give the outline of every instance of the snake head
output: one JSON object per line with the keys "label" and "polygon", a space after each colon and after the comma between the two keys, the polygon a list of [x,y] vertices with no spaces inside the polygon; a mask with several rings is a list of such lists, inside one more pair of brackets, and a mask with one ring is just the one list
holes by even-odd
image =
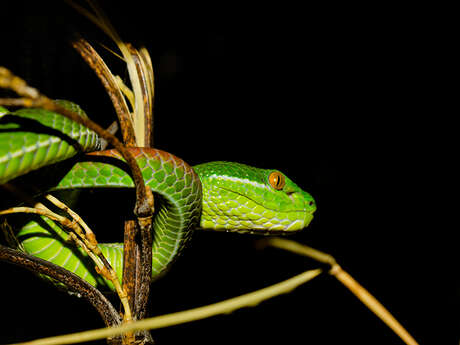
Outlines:
{"label": "snake head", "polygon": [[210,162],[193,167],[201,179],[203,190],[203,203],[200,227],[204,229],[209,229],[268,234],[294,232],[302,229],[309,225],[316,209],[315,201],[311,195],[304,191],[285,175],[277,170],[261,169],[238,163],[226,162]]}

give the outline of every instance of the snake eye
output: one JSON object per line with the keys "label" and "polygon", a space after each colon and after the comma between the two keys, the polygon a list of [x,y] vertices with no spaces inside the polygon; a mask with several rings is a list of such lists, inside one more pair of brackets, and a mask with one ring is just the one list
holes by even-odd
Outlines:
{"label": "snake eye", "polygon": [[282,190],[285,184],[285,180],[284,175],[283,175],[279,172],[275,171],[275,172],[270,173],[269,178],[269,182],[272,187],[277,190]]}

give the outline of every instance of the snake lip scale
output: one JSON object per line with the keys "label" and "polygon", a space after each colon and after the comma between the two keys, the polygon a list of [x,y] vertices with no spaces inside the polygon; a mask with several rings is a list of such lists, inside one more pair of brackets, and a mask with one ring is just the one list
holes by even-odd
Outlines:
{"label": "snake lip scale", "polygon": [[[268,235],[294,233],[308,226],[316,209],[313,197],[299,187],[284,174],[276,170],[255,168],[241,163],[218,161],[191,166],[181,159],[167,152],[150,148],[129,148],[136,160],[146,184],[155,193],[162,196],[155,205],[155,215],[153,220],[152,281],[166,272],[189,241],[194,230],[198,229]],[[0,108],[0,113],[12,116],[3,116],[0,125],[0,184],[19,182],[16,178],[35,170],[41,172],[32,179],[33,186],[50,186],[49,180],[53,182],[54,190],[68,190],[83,188],[133,188],[134,184],[125,163],[118,152],[114,150],[91,152],[99,149],[100,140],[94,132],[59,114],[41,109],[23,109],[13,112],[6,112]],[[24,251],[58,265],[76,274],[94,286],[114,290],[113,285],[95,272],[94,265],[85,253],[67,243],[68,234],[47,218],[38,219],[22,217],[28,220],[15,230]],[[118,279],[122,281],[123,243],[100,243],[99,247],[118,275]],[[33,131],[17,124],[22,120],[39,124]],[[62,105],[86,116],[78,106],[69,102],[61,101]],[[82,151],[91,153],[83,157],[75,155]],[[61,160],[72,163],[57,166]],[[76,157],[75,162],[70,161],[70,157]]]}

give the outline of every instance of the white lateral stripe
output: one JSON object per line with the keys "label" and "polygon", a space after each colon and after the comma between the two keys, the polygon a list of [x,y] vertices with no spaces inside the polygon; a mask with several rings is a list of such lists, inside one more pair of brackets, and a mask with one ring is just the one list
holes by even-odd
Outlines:
{"label": "white lateral stripe", "polygon": [[57,241],[53,239],[51,239],[49,244],[39,249],[38,251],[34,252],[29,252],[29,254],[36,256],[38,254],[46,250],[47,249]]}

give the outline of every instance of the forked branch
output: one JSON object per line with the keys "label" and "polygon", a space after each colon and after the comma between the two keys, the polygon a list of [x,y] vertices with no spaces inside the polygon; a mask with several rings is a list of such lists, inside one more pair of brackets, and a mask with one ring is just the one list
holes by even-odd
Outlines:
{"label": "forked branch", "polygon": [[419,345],[416,341],[410,334],[396,319],[370,292],[361,285],[336,262],[335,258],[330,255],[308,246],[289,240],[281,238],[273,238],[260,241],[260,244],[264,246],[270,246],[286,250],[301,255],[309,257],[314,260],[331,266],[329,273],[342,283],[346,287],[369,309],[375,314],[408,345]]}

